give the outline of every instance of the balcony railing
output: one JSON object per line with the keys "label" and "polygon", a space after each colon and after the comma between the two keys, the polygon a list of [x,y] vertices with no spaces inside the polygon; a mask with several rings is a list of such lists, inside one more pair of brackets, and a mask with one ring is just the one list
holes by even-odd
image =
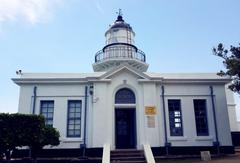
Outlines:
{"label": "balcony railing", "polygon": [[136,59],[142,61],[142,62],[146,62],[146,57],[144,52],[140,50],[135,46],[127,43],[115,43],[107,45],[103,48],[103,49],[97,52],[95,56],[95,63],[96,63],[107,60],[114,59]]}

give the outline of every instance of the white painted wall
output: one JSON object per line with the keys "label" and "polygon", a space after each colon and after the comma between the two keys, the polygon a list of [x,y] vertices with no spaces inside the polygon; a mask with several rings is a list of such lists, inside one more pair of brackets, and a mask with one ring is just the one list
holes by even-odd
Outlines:
{"label": "white painted wall", "polygon": [[[216,137],[214,127],[213,112],[211,99],[209,85],[185,84],[180,84],[176,85],[170,84],[172,85],[165,85],[166,110],[168,110],[167,102],[168,99],[181,99],[181,105],[183,120],[183,126],[184,136],[182,137],[170,136],[169,127],[169,122],[168,111],[166,113],[168,133],[169,140],[173,146],[211,146],[213,141],[216,141]],[[221,143],[221,145],[231,145],[230,131],[227,110],[226,99],[223,85],[217,85],[213,86],[215,98],[216,115],[217,119],[219,136],[219,140]],[[193,99],[206,99],[207,104],[207,108],[209,131],[209,136],[197,136],[196,131],[195,117],[194,112]]]}
{"label": "white painted wall", "polygon": [[67,85],[57,84],[59,85],[53,84],[43,84],[41,85],[25,85],[21,86],[19,108],[19,113],[23,113],[28,114],[32,113],[33,101],[33,90],[34,86],[38,87],[37,88],[37,93],[35,109],[35,114],[40,114],[40,101],[43,100],[54,100],[54,108],[53,127],[57,128],[60,133],[60,137],[61,143],[58,148],[79,148],[81,143],[83,142],[83,121],[84,119],[82,118],[81,133],[82,133],[80,138],[68,138],[66,134],[67,132],[67,114],[68,100],[82,100],[82,117],[85,117],[84,116],[84,108],[85,104],[84,95],[84,91],[85,85]]}
{"label": "white painted wall", "polygon": [[220,145],[227,145],[232,144],[231,135],[231,134],[228,112],[227,105],[227,101],[225,91],[225,87],[224,87],[220,85],[215,85],[214,88],[214,93],[216,96],[215,100],[216,102],[216,114],[218,126],[219,136]]}
{"label": "white painted wall", "polygon": [[[143,115],[145,123],[144,125],[145,133],[144,131],[145,137],[145,141],[141,143],[145,143],[148,144],[152,147],[156,147],[160,145],[159,132],[160,126],[159,128],[158,118],[160,118],[156,115],[150,115],[153,116],[155,119],[155,128],[149,128],[147,122],[147,115],[144,114],[144,107],[143,110]],[[156,88],[156,84],[154,83],[147,83],[143,84],[143,92],[140,94],[143,94],[143,99],[142,99],[144,102],[143,106],[154,106],[157,108],[158,108],[157,101],[161,100],[160,99],[160,92],[158,92]],[[160,109],[157,109],[157,114],[159,114],[158,111]],[[163,121],[159,122],[162,123]]]}
{"label": "white painted wall", "polygon": [[111,141],[111,122],[112,124],[111,115],[111,108],[107,105],[109,105],[110,98],[109,100],[107,96],[108,94],[108,87],[107,83],[95,83],[94,86],[94,96],[100,99],[95,103],[93,105],[93,110],[92,119],[93,123],[92,138],[92,147],[103,147],[104,144],[112,144]]}
{"label": "white painted wall", "polygon": [[[139,82],[139,76],[134,73],[124,69],[109,77],[110,81],[104,82],[93,82],[94,90],[93,96],[89,96],[87,114],[87,147],[103,147],[104,144],[110,144],[113,150],[115,147],[115,109],[114,98],[116,92],[120,89],[125,87],[129,88],[135,93],[136,99],[136,120],[137,148],[141,149],[143,144],[150,144],[151,147],[155,147],[164,146],[164,131],[163,108],[161,94],[161,84],[153,81],[147,82]],[[165,84],[165,101],[168,139],[172,144],[172,146],[212,146],[212,142],[215,141],[215,136],[212,107],[209,84]],[[83,118],[85,101],[84,100],[85,84],[77,84],[39,84],[35,85],[31,84],[23,84],[20,89],[19,106],[19,113],[31,113],[32,107],[33,86],[37,86],[36,114],[39,114],[40,102],[42,100],[54,100],[54,121],[53,126],[59,130],[61,135],[61,143],[57,148],[79,148],[80,144],[83,143],[83,137],[79,138],[66,138],[67,120],[67,104],[68,100],[82,100],[82,116]],[[225,92],[225,88],[223,84],[217,84],[213,85],[219,136],[220,145],[227,146],[232,145],[230,134],[230,130],[226,97]],[[182,137],[172,137],[169,133],[168,106],[167,99],[180,99],[182,111],[184,136]],[[196,131],[193,104],[193,99],[206,99],[207,103],[208,122],[210,136],[196,136]],[[155,128],[148,128],[147,123],[147,117],[145,114],[145,106],[155,106],[157,110],[157,114],[155,116]]]}
{"label": "white painted wall", "polygon": [[[167,127],[168,134],[169,140],[172,144],[174,146],[202,146],[211,145],[215,138],[215,134],[214,129],[211,103],[209,87],[208,85],[195,85],[184,84],[180,85],[166,85],[165,88],[165,96]],[[183,137],[175,136],[170,136],[169,124],[168,105],[168,99],[180,99],[181,101],[182,118],[183,128]],[[193,99],[206,99],[207,105],[208,122],[209,128],[209,136],[199,137],[197,136],[196,131],[195,116],[194,112]]]}
{"label": "white painted wall", "polygon": [[31,114],[32,112],[32,107],[33,97],[32,99],[33,93],[34,85],[21,85],[20,89],[19,100],[18,112],[20,113],[27,114]]}
{"label": "white painted wall", "polygon": [[240,130],[240,122],[238,121],[237,112],[237,105],[236,105],[237,103],[235,101],[233,92],[229,89],[228,89],[226,85],[226,95],[227,99],[228,111],[229,116],[230,126],[232,132],[239,132]]}

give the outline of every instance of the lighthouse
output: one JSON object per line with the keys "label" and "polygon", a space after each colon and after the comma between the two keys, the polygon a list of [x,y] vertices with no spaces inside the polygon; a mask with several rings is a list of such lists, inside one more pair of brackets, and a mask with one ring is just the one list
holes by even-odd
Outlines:
{"label": "lighthouse", "polygon": [[[144,161],[144,156],[152,154],[156,156],[168,154],[172,155],[199,154],[201,150],[211,151],[214,155],[220,148],[222,153],[229,154],[234,152],[231,135],[231,126],[237,128],[237,123],[235,115],[235,106],[232,93],[225,87],[232,80],[228,77],[215,75],[217,73],[170,73],[148,72],[148,66],[145,53],[137,47],[134,40],[135,34],[130,24],[126,23],[120,10],[116,19],[109,27],[105,33],[106,42],[103,48],[95,54],[93,66],[94,72],[88,73],[83,72],[73,73],[31,73],[25,72],[12,79],[20,87],[19,100],[19,114],[40,114],[45,117],[46,124],[58,129],[61,142],[59,146],[53,148],[49,146],[43,148],[46,157],[53,156],[67,157],[72,156],[79,158],[80,154],[87,148],[86,156],[99,158],[108,159],[104,162],[124,160],[131,162]],[[133,157],[126,157],[125,152],[133,154]]]}
{"label": "lighthouse", "polygon": [[116,20],[109,28],[105,33],[106,43],[104,47],[99,51],[95,54],[95,62],[93,65],[93,70],[96,72],[108,71],[123,64],[127,64],[134,68],[135,69],[140,71],[143,72],[147,71],[148,65],[146,62],[146,56],[144,52],[139,49],[138,48],[135,44],[134,37],[135,37],[135,33],[130,25],[124,21],[121,11],[120,9]]}

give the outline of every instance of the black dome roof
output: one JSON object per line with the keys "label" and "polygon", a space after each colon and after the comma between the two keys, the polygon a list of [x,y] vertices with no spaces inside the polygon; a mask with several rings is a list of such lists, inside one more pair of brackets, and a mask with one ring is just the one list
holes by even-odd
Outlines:
{"label": "black dome roof", "polygon": [[119,16],[118,14],[117,20],[113,23],[114,24],[110,26],[110,29],[117,28],[124,28],[131,29],[132,31],[132,26],[131,28],[130,24],[126,23],[125,22],[120,14]]}

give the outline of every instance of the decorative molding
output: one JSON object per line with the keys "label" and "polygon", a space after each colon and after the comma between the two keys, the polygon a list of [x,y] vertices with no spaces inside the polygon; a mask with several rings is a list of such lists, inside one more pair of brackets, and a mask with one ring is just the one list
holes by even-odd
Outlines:
{"label": "decorative molding", "polygon": [[167,139],[170,141],[188,141],[188,138],[184,136],[185,137],[179,136],[172,136]]}
{"label": "decorative molding", "polygon": [[213,140],[213,136],[196,136],[195,139],[197,141],[212,141]]}

